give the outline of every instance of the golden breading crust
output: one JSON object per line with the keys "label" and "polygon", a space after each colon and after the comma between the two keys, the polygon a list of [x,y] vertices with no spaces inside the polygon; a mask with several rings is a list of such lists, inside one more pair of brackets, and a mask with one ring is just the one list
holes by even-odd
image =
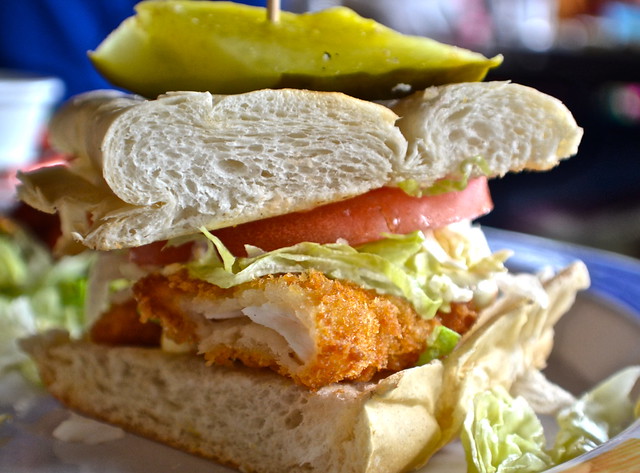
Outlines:
{"label": "golden breading crust", "polygon": [[92,325],[89,331],[89,337],[91,341],[105,345],[144,346],[158,346],[160,343],[162,332],[161,326],[155,323],[144,323],[140,321],[136,301],[133,298],[122,303],[114,304]]}
{"label": "golden breading crust", "polygon": [[[158,319],[165,329],[165,333],[176,341],[196,343],[209,363],[226,364],[238,360],[250,367],[268,367],[313,389],[342,380],[370,380],[375,373],[384,370],[400,370],[414,365],[425,346],[425,340],[439,321],[422,319],[407,301],[391,296],[383,296],[348,282],[333,280],[316,271],[299,274],[272,275],[229,289],[222,289],[203,281],[190,278],[185,270],[168,276],[157,274],[147,276],[135,284],[134,291],[143,320]],[[266,302],[301,311],[311,324],[314,352],[308,360],[301,360],[288,347],[289,360],[284,359],[263,343],[249,345],[215,342],[215,332],[230,324],[230,320],[211,320],[202,315],[202,307],[208,303],[212,307],[220,307],[226,301],[235,299]],[[240,335],[244,325],[250,324],[249,317],[239,317],[233,320]]]}

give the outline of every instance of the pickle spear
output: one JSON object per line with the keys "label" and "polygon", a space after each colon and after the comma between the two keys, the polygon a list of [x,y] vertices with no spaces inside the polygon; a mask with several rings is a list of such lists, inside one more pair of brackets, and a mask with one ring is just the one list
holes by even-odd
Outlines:
{"label": "pickle spear", "polygon": [[127,19],[89,55],[95,67],[112,84],[143,96],[153,98],[167,91],[183,90],[208,91],[218,94],[235,94],[263,88],[300,88],[325,91],[338,91],[366,99],[389,99],[436,84],[482,80],[489,69],[501,64],[501,56],[490,58],[465,49],[443,44],[427,38],[403,35],[372,20],[361,17],[346,7],[337,7],[317,12],[300,14],[282,11],[278,22],[268,21],[266,9],[228,2],[151,0],[138,3],[135,15]]}

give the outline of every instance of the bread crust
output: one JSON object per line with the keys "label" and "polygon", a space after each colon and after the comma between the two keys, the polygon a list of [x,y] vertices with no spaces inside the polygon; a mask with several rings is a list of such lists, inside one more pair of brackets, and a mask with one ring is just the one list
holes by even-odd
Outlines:
{"label": "bread crust", "polygon": [[410,388],[412,405],[399,406],[394,430],[413,450],[418,449],[411,437],[419,439],[437,437],[438,426],[433,417],[434,402],[440,390],[441,363],[393,375],[377,383],[335,384],[316,391],[305,389],[270,371],[236,366],[230,367],[208,366],[195,356],[168,354],[159,350],[131,347],[110,347],[83,341],[70,341],[66,333],[50,332],[43,337],[27,340],[24,345],[40,366],[42,379],[50,393],[75,411],[122,427],[128,431],[245,471],[268,472],[348,471],[352,472],[387,471],[384,466],[368,465],[376,447],[373,437],[380,434],[368,419],[370,410],[387,404]]}
{"label": "bread crust", "polygon": [[507,388],[530,371],[543,368],[551,347],[554,323],[573,303],[577,291],[588,287],[589,279],[584,264],[575,263],[544,284],[550,302],[546,307],[523,297],[510,296],[500,299],[481,316],[482,324],[468,336],[444,362],[436,360],[426,365],[397,372],[385,378],[370,383],[338,383],[314,391],[308,390],[270,371],[241,367],[208,366],[195,356],[171,354],[155,349],[103,346],[84,341],[71,341],[66,333],[51,332],[24,340],[21,345],[37,363],[42,379],[48,390],[70,408],[159,441],[246,471],[261,473],[305,472],[331,472],[390,473],[408,471],[420,467],[441,447],[457,435],[467,405],[475,393],[499,384]]}
{"label": "bread crust", "polygon": [[413,179],[426,186],[432,184],[437,176],[460,177],[466,166],[470,167],[470,177],[485,175],[494,177],[525,170],[544,171],[556,166],[562,159],[576,155],[583,132],[562,102],[533,88],[505,81],[453,84],[442,87],[431,87],[396,102],[391,108],[401,117],[397,123],[408,143],[407,155],[396,171],[399,180]]}

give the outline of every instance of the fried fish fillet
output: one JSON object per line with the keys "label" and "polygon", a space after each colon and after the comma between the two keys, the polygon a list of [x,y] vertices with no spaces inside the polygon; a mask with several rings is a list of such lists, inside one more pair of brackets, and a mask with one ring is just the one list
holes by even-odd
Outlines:
{"label": "fried fish fillet", "polygon": [[201,280],[190,278],[185,270],[168,275],[152,274],[138,281],[133,288],[142,320],[159,320],[169,338],[177,342],[193,344],[210,364],[228,364],[237,360],[250,367],[268,367],[298,383],[314,389],[341,380],[369,381],[376,372],[387,370],[400,370],[414,365],[425,348],[425,342],[433,329],[441,322],[437,318],[427,320],[419,316],[408,302],[398,297],[380,295],[345,281],[331,280],[316,270],[300,274],[271,275],[228,289],[223,289]]}
{"label": "fried fish fillet", "polygon": [[116,303],[112,304],[108,311],[92,324],[89,331],[89,336],[92,341],[105,345],[142,346],[158,346],[161,340],[162,330],[161,325],[154,323],[141,323],[138,313],[137,304],[134,298],[120,303]]}

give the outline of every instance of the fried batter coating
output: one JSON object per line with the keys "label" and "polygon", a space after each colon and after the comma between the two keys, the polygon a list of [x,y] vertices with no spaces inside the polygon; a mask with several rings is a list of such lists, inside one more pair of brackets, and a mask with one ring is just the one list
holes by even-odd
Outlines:
{"label": "fried batter coating", "polygon": [[478,316],[478,312],[472,301],[466,303],[451,303],[451,310],[448,312],[438,312],[437,317],[444,326],[462,335],[463,334],[470,330],[477,320]]}
{"label": "fried batter coating", "polygon": [[[435,326],[440,323],[437,319],[426,320],[418,315],[408,302],[398,297],[379,295],[374,291],[363,289],[349,282],[333,280],[316,271],[299,274],[270,275],[229,289],[222,289],[203,281],[190,278],[185,270],[166,276],[156,274],[145,277],[134,286],[134,293],[139,303],[139,310],[143,319],[159,319],[169,337],[180,343],[194,342],[209,363],[224,364],[239,361],[250,367],[268,367],[312,389],[343,380],[365,381],[381,370],[400,370],[414,365],[425,346],[425,341]],[[247,314],[259,317],[255,324]],[[266,314],[276,317],[260,318]]]}
{"label": "fried batter coating", "polygon": [[115,304],[96,321],[91,327],[89,333],[90,339],[96,343],[111,345],[154,346],[159,346],[162,333],[162,327],[158,324],[150,321],[146,323],[141,322],[137,309],[137,302],[132,299],[123,303]]}

